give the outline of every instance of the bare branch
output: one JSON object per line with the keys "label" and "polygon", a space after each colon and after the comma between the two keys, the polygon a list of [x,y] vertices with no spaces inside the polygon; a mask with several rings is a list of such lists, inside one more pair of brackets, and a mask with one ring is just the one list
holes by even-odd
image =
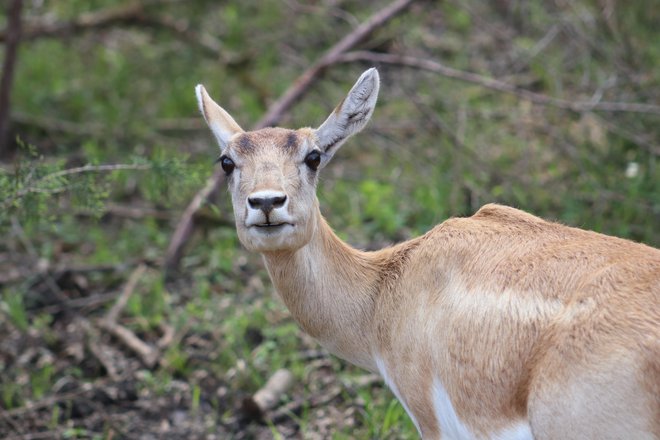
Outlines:
{"label": "bare branch", "polygon": [[164,266],[166,273],[176,270],[183,255],[184,246],[188,241],[193,231],[195,218],[196,214],[206,201],[214,195],[223,181],[225,174],[220,168],[216,168],[213,174],[207,181],[205,185],[194,197],[183,213],[182,217],[179,221],[170,241],[166,252]]}
{"label": "bare branch", "polygon": [[122,170],[146,170],[151,168],[151,165],[145,164],[107,164],[103,165],[88,165],[67,169],[53,173],[43,177],[38,181],[43,181],[50,180],[70,175],[88,172],[102,172]]}
{"label": "bare branch", "polygon": [[396,0],[372,16],[334,45],[318,60],[296,79],[278,100],[272,104],[266,113],[257,123],[255,128],[261,128],[277,124],[283,115],[297,100],[301,98],[314,81],[326,67],[337,62],[340,56],[361,42],[378,28],[411,5],[412,0]]}
{"label": "bare branch", "polygon": [[155,366],[159,360],[160,356],[160,351],[143,341],[129,329],[119,324],[105,320],[100,320],[98,323],[100,327],[108,331],[125,345],[132,351],[137,354],[146,367],[151,368]]}
{"label": "bare branch", "polygon": [[140,264],[131,274],[119,297],[115,303],[105,316],[105,319],[112,322],[116,321],[119,315],[126,305],[130,297],[133,293],[138,282],[145,272],[147,268],[145,264]]}
{"label": "bare branch", "polygon": [[[21,41],[29,41],[41,38],[51,38],[82,33],[94,29],[109,28],[115,26],[137,26],[163,29],[172,33],[176,38],[199,47],[211,56],[220,57],[225,64],[241,63],[240,59],[225,54],[224,48],[219,40],[211,35],[201,34],[192,29],[187,21],[164,15],[154,15],[148,13],[148,9],[172,3],[180,2],[184,0],[142,0],[82,14],[76,18],[66,21],[62,21],[45,18],[38,18],[25,23],[25,29],[21,37]],[[0,43],[9,37],[9,31],[0,32]]]}
{"label": "bare branch", "polygon": [[452,68],[432,60],[413,57],[409,56],[361,51],[356,51],[339,55],[336,61],[345,62],[366,61],[372,63],[378,63],[391,64],[412,67],[436,73],[443,76],[479,85],[492,90],[513,95],[536,104],[555,107],[579,113],[596,111],[611,112],[627,112],[653,114],[660,115],[660,106],[653,104],[618,102],[594,102],[572,101],[551,97],[526,90],[498,80],[473,73]]}
{"label": "bare branch", "polygon": [[143,275],[147,268],[145,264],[140,264],[131,274],[120,296],[111,309],[107,312],[106,316],[98,321],[98,325],[109,332],[118,339],[139,356],[146,367],[150,368],[155,366],[159,359],[160,355],[160,351],[143,341],[129,329],[117,323],[117,319],[134,291],[138,281]]}
{"label": "bare branch", "polygon": [[[47,18],[41,18],[28,21],[24,24],[24,31],[21,36],[22,41],[26,41],[44,37],[53,37],[83,32],[90,29],[105,27],[121,24],[133,24],[142,22],[146,19],[145,10],[148,8],[182,0],[143,0],[141,1],[131,1],[126,4],[107,8],[91,12],[84,13],[74,19],[67,21],[54,20]],[[0,43],[9,37],[9,32],[0,32]]]}

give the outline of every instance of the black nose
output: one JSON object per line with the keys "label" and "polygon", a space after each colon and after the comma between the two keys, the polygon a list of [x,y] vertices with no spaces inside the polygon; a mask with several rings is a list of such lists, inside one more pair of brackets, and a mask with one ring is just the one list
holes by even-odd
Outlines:
{"label": "black nose", "polygon": [[281,196],[271,197],[249,197],[248,202],[251,208],[256,209],[261,209],[265,213],[269,213],[274,208],[278,208],[283,206],[287,199],[286,194]]}

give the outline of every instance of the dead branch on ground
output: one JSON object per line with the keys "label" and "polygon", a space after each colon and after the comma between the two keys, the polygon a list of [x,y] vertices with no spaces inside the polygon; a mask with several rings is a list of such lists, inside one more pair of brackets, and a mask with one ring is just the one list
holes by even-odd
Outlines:
{"label": "dead branch on ground", "polygon": [[267,411],[275,408],[285,393],[290,389],[293,384],[294,380],[293,374],[288,370],[284,369],[279,369],[269,379],[264,386],[253,395],[244,399],[242,403],[242,412],[249,417],[256,419],[261,419]]}
{"label": "dead branch on ground", "polygon": [[115,303],[105,316],[105,320],[108,321],[115,322],[126,305],[130,297],[133,293],[136,287],[138,282],[144,274],[146,270],[146,265],[140,264],[131,274],[123,289],[121,294]]}
{"label": "dead branch on ground", "polygon": [[156,365],[160,357],[160,350],[155,348],[143,341],[129,329],[117,323],[116,321],[135,289],[139,280],[146,270],[146,265],[140,264],[133,272],[129,278],[120,296],[104,318],[101,319],[97,322],[99,327],[108,331],[125,345],[139,356],[144,365],[150,368]]}

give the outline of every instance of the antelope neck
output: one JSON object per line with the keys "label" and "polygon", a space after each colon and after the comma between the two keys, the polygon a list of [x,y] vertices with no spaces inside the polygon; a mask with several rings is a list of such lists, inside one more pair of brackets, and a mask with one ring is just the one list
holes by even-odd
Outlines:
{"label": "antelope neck", "polygon": [[317,208],[315,215],[316,227],[311,239],[307,244],[298,250],[269,252],[263,254],[267,269],[276,289],[295,319],[306,332],[315,338],[332,353],[364,368],[375,371],[376,367],[370,347],[371,337],[370,323],[374,310],[374,303],[378,287],[380,269],[374,253],[362,252],[352,248],[336,236]]}

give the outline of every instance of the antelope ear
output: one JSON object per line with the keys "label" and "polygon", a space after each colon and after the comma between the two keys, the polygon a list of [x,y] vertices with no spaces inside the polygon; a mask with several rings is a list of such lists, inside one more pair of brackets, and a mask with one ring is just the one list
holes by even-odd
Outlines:
{"label": "antelope ear", "polygon": [[379,87],[379,74],[375,68],[370,68],[362,74],[350,91],[321,126],[316,131],[317,145],[326,155],[327,159],[331,158],[341,145],[352,135],[362,130],[369,120],[374,110],[378,95]]}
{"label": "antelope ear", "polygon": [[229,114],[212,99],[206,91],[202,84],[198,84],[195,89],[196,94],[199,107],[202,114],[209,127],[219,143],[221,150],[226,148],[231,138],[236,134],[245,132],[242,129]]}

